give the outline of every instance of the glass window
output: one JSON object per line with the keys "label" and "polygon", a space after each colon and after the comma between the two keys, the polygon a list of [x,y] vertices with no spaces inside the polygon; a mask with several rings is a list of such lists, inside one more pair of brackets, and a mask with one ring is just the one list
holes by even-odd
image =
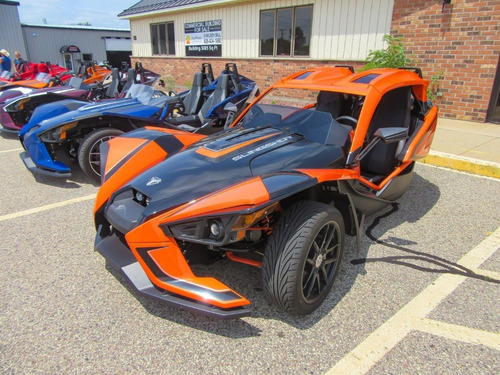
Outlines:
{"label": "glass window", "polygon": [[272,56],[274,53],[274,45],[275,23],[275,10],[271,11],[265,11],[261,12],[261,23],[260,48],[260,55],[268,55]]}
{"label": "glass window", "polygon": [[152,54],[155,55],[175,55],[175,44],[174,25],[171,21],[170,23],[154,24],[150,25],[151,27],[151,32]]}
{"label": "glass window", "polygon": [[151,35],[152,47],[152,51],[153,55],[158,55],[159,53],[158,33],[158,25],[151,25]]}
{"label": "glass window", "polygon": [[175,40],[174,35],[175,37],[174,28],[174,23],[169,23],[167,24],[168,44],[168,54],[173,55],[175,55]]}
{"label": "glass window", "polygon": [[306,6],[290,8],[283,8],[272,10],[261,11],[260,36],[260,56],[309,56],[312,22],[312,14],[313,6]]}
{"label": "glass window", "polygon": [[295,9],[295,24],[294,47],[294,55],[299,56],[308,56],[309,52],[312,24],[312,6],[307,6],[305,7],[299,7]]}
{"label": "glass window", "polygon": [[165,55],[163,54],[167,54],[166,34],[166,25],[164,24],[160,24],[159,27],[159,44],[160,54]]}
{"label": "glass window", "polygon": [[292,21],[293,9],[279,9],[277,15],[278,20],[277,27],[277,48],[276,55],[285,55],[290,56],[291,46],[292,25]]}

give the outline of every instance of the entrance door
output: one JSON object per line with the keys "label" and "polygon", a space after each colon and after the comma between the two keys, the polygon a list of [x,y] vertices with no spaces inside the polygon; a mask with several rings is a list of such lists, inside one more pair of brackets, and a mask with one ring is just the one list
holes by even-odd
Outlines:
{"label": "entrance door", "polygon": [[490,122],[500,123],[500,56],[499,61],[497,65],[497,70],[494,82],[489,105],[487,113],[487,121]]}
{"label": "entrance door", "polygon": [[73,60],[72,54],[68,53],[63,53],[63,57],[66,70],[67,69],[73,71],[73,65],[74,67]]}

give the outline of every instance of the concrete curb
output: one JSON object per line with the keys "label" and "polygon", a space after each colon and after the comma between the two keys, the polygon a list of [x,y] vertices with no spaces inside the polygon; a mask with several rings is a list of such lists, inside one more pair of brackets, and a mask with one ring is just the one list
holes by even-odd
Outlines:
{"label": "concrete curb", "polygon": [[441,152],[431,151],[428,156],[421,160],[422,163],[439,166],[471,173],[500,179],[500,163],[490,162],[477,159],[459,156]]}

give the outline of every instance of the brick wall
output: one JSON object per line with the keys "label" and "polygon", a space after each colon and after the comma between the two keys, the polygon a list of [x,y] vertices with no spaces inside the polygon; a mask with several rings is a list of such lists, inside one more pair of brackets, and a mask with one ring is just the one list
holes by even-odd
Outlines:
{"label": "brick wall", "polygon": [[440,116],[477,121],[485,121],[500,51],[500,0],[452,0],[452,4],[446,5],[442,13],[442,0],[395,0],[391,30],[391,34],[403,37],[406,50],[422,69],[426,80],[442,72],[444,77],[439,83],[439,90],[443,95],[435,100],[440,109]]}
{"label": "brick wall", "polygon": [[191,85],[195,71],[199,71],[202,63],[210,62],[215,76],[219,75],[224,68],[226,63],[231,62],[236,62],[239,73],[251,79],[255,80],[261,91],[282,78],[298,71],[313,67],[332,66],[336,64],[351,64],[356,69],[361,69],[364,64],[359,62],[350,62],[318,61],[304,60],[300,61],[294,60],[275,60],[253,59],[235,59],[229,60],[225,59],[203,58],[170,58],[132,57],[133,65],[137,61],[141,61],[144,67],[162,75],[165,80],[170,76],[175,80],[175,91],[181,91],[187,89],[186,83]]}

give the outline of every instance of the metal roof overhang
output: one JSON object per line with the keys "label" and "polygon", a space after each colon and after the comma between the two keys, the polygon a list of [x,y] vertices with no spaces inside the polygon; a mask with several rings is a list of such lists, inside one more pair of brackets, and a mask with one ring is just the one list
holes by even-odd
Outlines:
{"label": "metal roof overhang", "polygon": [[132,19],[145,17],[159,15],[159,14],[176,13],[189,10],[193,10],[203,8],[219,7],[223,5],[230,5],[240,3],[248,2],[254,0],[214,0],[214,1],[182,6],[162,9],[132,14],[121,16],[118,15],[118,19]]}
{"label": "metal roof overhang", "polygon": [[81,52],[79,48],[80,47],[78,47],[74,45],[65,45],[61,47],[60,50],[61,53],[79,53]]}

